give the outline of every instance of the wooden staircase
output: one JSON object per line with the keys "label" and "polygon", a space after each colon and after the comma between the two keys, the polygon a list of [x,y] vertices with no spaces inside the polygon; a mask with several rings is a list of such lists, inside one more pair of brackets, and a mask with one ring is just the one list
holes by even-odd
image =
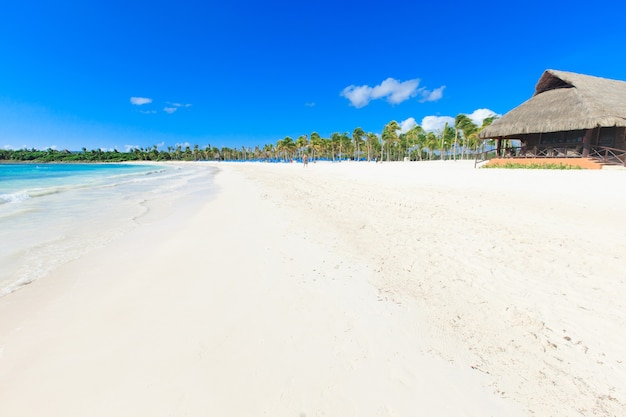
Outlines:
{"label": "wooden staircase", "polygon": [[602,146],[593,146],[590,151],[588,158],[599,163],[604,167],[613,166],[622,167],[626,167],[626,150]]}

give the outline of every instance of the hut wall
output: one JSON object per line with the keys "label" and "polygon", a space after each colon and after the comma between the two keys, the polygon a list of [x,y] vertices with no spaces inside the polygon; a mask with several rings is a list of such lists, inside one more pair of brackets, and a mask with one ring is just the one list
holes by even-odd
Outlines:
{"label": "hut wall", "polygon": [[[506,138],[507,140],[516,139],[520,140],[522,146],[530,149],[535,146],[546,146],[550,147],[565,146],[572,148],[579,146],[582,148],[585,130],[574,130],[570,131],[553,132],[538,134],[538,133],[522,135],[515,137],[511,136]],[[609,128],[596,128],[591,131],[591,144],[594,145],[613,147],[626,150],[626,128],[620,127],[613,127]]]}

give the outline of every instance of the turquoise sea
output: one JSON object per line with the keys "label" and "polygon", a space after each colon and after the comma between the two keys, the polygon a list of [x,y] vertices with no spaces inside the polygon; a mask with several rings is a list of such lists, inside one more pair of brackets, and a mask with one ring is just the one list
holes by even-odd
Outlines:
{"label": "turquoise sea", "polygon": [[0,164],[0,297],[8,294],[38,279],[67,262],[124,236],[135,228],[150,221],[156,221],[159,216],[172,215],[172,207],[190,207],[181,205],[181,201],[202,201],[214,192],[213,177],[217,168],[200,164],[175,165],[153,164]]}

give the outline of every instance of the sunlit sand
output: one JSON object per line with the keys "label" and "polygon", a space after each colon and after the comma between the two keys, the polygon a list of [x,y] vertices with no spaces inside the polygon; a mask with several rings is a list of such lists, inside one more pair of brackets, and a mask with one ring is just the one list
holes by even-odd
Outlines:
{"label": "sunlit sand", "polygon": [[205,416],[534,416],[623,415],[626,411],[626,270],[626,183],[623,171],[542,171],[473,169],[473,162],[371,163],[328,163],[311,161],[307,164],[216,163],[218,192],[185,218],[166,216],[144,223],[123,238],[63,266],[42,279],[0,299],[0,415],[13,416]]}

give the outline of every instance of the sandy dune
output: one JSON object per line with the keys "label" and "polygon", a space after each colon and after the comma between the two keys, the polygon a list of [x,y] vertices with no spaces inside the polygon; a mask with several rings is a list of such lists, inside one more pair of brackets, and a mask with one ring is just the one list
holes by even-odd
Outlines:
{"label": "sandy dune", "polygon": [[310,163],[307,169],[298,164],[218,164],[220,193],[184,220],[169,217],[144,225],[115,244],[74,261],[24,289],[0,299],[0,415],[15,416],[396,416],[617,416],[626,415],[626,171],[515,171],[475,169],[468,162],[426,163]]}

